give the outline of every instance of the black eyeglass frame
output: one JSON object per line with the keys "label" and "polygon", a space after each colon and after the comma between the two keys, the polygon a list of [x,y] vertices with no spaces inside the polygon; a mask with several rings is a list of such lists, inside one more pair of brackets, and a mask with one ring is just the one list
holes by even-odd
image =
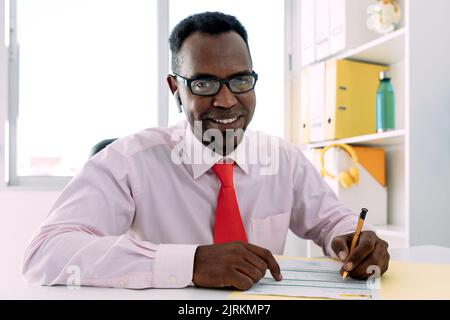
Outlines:
{"label": "black eyeglass frame", "polygon": [[[258,78],[258,74],[253,71],[249,74],[242,74],[226,79],[207,78],[205,77],[193,78],[189,79],[182,76],[176,73],[172,75],[176,80],[180,82],[184,85],[188,87],[190,91],[193,95],[202,96],[213,96],[219,93],[224,83],[230,91],[234,94],[242,94],[247,93],[251,91],[255,88]],[[215,81],[221,83],[216,93],[212,94],[200,94],[194,92],[191,86],[192,82],[199,80]],[[246,91],[234,92],[230,86],[229,82],[241,76],[252,76],[255,80],[252,87]]]}

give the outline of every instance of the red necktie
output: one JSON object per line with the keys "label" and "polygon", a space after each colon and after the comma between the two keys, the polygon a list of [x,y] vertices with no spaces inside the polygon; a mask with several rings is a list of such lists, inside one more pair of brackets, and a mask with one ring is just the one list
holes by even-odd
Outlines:
{"label": "red necktie", "polygon": [[214,227],[214,242],[215,244],[239,240],[247,242],[247,238],[240,214],[233,182],[233,169],[234,163],[218,163],[213,166],[212,169],[219,179],[221,183],[221,187],[219,192],[216,210],[216,219]]}

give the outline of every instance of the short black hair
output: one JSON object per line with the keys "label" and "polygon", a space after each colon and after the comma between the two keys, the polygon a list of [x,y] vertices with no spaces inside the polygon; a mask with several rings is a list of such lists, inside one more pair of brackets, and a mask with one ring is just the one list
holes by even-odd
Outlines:
{"label": "short black hair", "polygon": [[169,38],[169,43],[172,56],[171,64],[173,72],[177,72],[179,65],[178,55],[184,41],[192,34],[196,32],[205,33],[205,34],[214,35],[233,31],[240,35],[244,41],[250,53],[248,42],[248,36],[245,28],[235,16],[230,15],[219,12],[204,12],[189,16],[178,23],[173,30]]}

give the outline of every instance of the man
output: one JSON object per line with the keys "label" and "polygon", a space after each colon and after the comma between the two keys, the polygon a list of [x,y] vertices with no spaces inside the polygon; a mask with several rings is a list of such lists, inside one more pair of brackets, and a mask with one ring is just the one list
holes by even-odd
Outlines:
{"label": "man", "polygon": [[[370,231],[364,231],[354,252],[349,256],[349,247],[358,217],[339,202],[333,192],[299,150],[285,141],[264,138],[246,129],[252,118],[256,106],[255,89],[257,75],[253,70],[245,29],[234,17],[218,13],[204,13],[188,17],[176,26],[170,37],[173,74],[168,76],[167,81],[180,109],[184,109],[188,121],[171,128],[152,128],[118,140],[90,159],[79,174],[68,184],[53,207],[49,216],[36,233],[26,251],[23,272],[28,281],[47,285],[72,283],[75,269],[81,285],[135,288],[172,288],[192,285],[203,287],[232,287],[243,290],[248,289],[262,278],[268,268],[275,279],[282,280],[279,267],[272,254],[282,254],[288,228],[301,237],[314,240],[329,255],[340,259],[351,276],[360,279],[369,278],[368,267],[375,265],[384,273],[388,266],[387,243]],[[274,162],[273,168],[266,167]]]}

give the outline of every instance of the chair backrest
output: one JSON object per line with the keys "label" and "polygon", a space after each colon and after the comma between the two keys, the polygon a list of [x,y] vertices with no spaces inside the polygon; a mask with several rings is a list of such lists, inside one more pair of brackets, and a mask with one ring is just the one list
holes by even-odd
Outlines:
{"label": "chair backrest", "polygon": [[91,157],[95,155],[97,153],[103,149],[108,145],[118,139],[116,138],[112,138],[114,139],[107,139],[103,140],[98,143],[91,149],[89,157]]}

